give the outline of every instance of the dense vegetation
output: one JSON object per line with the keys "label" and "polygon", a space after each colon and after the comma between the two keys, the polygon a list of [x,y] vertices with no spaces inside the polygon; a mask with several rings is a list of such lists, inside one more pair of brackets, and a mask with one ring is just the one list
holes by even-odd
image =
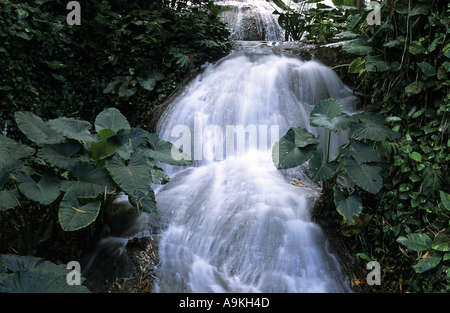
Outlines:
{"label": "dense vegetation", "polygon": [[[67,1],[53,0],[31,2],[4,0],[0,2],[0,121],[9,138],[1,137],[0,183],[1,215],[0,253],[32,254],[65,263],[79,256],[103,220],[101,213],[91,220],[78,221],[80,230],[67,232],[57,223],[59,211],[76,202],[70,196],[68,184],[81,186],[85,178],[81,166],[84,162],[111,183],[111,190],[101,190],[76,204],[83,205],[98,201],[99,211],[113,188],[125,190],[111,166],[113,158],[131,164],[131,149],[125,144],[131,135],[149,150],[158,151],[166,145],[143,130],[154,106],[162,102],[183,78],[187,71],[206,61],[216,59],[230,50],[229,31],[217,18],[218,11],[212,4],[193,1],[199,6],[189,7],[185,1],[142,1],[106,1],[94,0],[82,5],[81,25],[66,25]],[[450,288],[450,188],[449,164],[450,60],[450,4],[443,0],[385,0],[380,2],[380,26],[367,21],[374,8],[364,7],[360,10],[347,4],[331,8],[316,0],[309,0],[315,7],[302,6],[294,10],[277,0],[279,23],[286,31],[286,39],[305,40],[341,49],[354,56],[354,60],[346,65],[355,82],[355,91],[363,93],[369,106],[384,117],[371,122],[386,125],[401,135],[375,139],[355,135],[338,160],[331,160],[314,146],[308,158],[321,170],[311,174],[319,180],[329,181],[326,191],[334,197],[335,210],[326,210],[328,214],[341,213],[341,233],[354,241],[360,256],[381,263],[382,287],[372,286],[374,290],[393,292],[448,292]],[[130,122],[128,126],[107,131],[96,128],[95,117],[109,107],[116,107]],[[378,162],[376,175],[382,175],[383,185],[376,179],[376,188],[368,190],[348,170],[374,169],[372,162]],[[60,136],[57,141],[39,142],[19,125],[29,122]],[[3,256],[0,260],[0,278],[14,281],[27,273],[20,267],[1,265],[12,256]],[[316,119],[310,121],[331,131],[334,123],[346,118],[317,113]],[[355,181],[357,189],[341,191],[334,187],[338,175]],[[47,185],[54,186],[60,183],[51,200],[34,192]],[[53,240],[39,241],[39,235],[54,222]],[[167,178],[158,168],[150,166],[147,175],[164,182]],[[364,219],[363,227],[349,228],[350,223],[358,218]],[[73,123],[73,131],[61,128],[60,121]],[[155,154],[137,160],[148,164]],[[292,145],[297,142],[288,137],[283,139]],[[109,149],[106,153],[95,152],[96,148]],[[364,118],[349,123],[364,124]],[[56,160],[65,160],[68,164],[55,164]],[[58,281],[57,274],[48,274]],[[372,150],[378,152],[376,161]],[[73,158],[81,159],[72,165]],[[8,202],[15,198],[22,202]]]}
{"label": "dense vegetation", "polygon": [[63,116],[78,117],[90,122],[105,108],[113,106],[117,108],[125,115],[132,125],[144,127],[154,105],[161,103],[184,77],[187,71],[199,65],[203,62],[217,59],[231,48],[228,29],[218,20],[216,11],[210,12],[214,7],[195,0],[199,5],[192,9],[188,9],[185,1],[178,1],[177,8],[172,8],[172,1],[91,1],[81,4],[81,25],[67,25],[66,18],[70,11],[66,9],[67,1],[58,0],[36,1],[6,1],[0,1],[0,72],[1,126],[7,125],[9,137],[21,136],[14,124],[13,113],[18,110],[28,110],[45,119]]}
{"label": "dense vegetation", "polygon": [[[2,0],[0,4],[0,122],[4,130],[0,140],[0,253],[4,253],[0,262],[0,291],[6,291],[22,279],[51,280],[59,285],[62,271],[55,267],[55,273],[38,272],[49,268],[24,271],[23,266],[15,267],[1,262],[26,263],[31,259],[15,259],[5,253],[37,256],[58,263],[65,263],[78,259],[98,238],[109,212],[110,205],[117,192],[124,191],[137,209],[154,214],[155,204],[151,183],[165,184],[169,179],[151,160],[178,165],[171,157],[171,144],[144,130],[154,107],[164,101],[189,71],[208,61],[217,60],[231,49],[228,28],[216,17],[220,11],[208,1],[193,1],[194,5],[188,6],[188,1],[131,1],[91,1],[81,4],[81,25],[68,25],[66,18],[70,11],[66,9],[67,1],[58,0],[36,1],[16,1]],[[145,184],[134,181],[137,177],[145,180]]]}
{"label": "dense vegetation", "polygon": [[[378,290],[393,292],[448,292],[450,288],[450,240],[448,227],[450,220],[450,179],[449,175],[450,153],[449,103],[450,39],[450,5],[448,1],[392,0],[379,2],[380,24],[374,23],[374,7],[365,7],[360,11],[355,7],[341,6],[331,8],[316,0],[311,0],[307,3],[316,3],[316,7],[308,10],[302,7],[296,10],[286,8],[278,1],[274,1],[282,10],[279,21],[282,26],[291,33],[290,38],[298,38],[304,35],[306,40],[322,43],[328,42],[327,47],[342,49],[355,57],[348,67],[348,72],[354,76],[355,90],[367,96],[364,105],[384,115],[385,122],[394,130],[401,134],[401,138],[370,143],[384,160],[383,186],[375,196],[363,195],[363,213],[371,217],[364,229],[353,229],[349,232],[346,223],[341,224],[341,233],[354,238],[361,256],[368,261],[375,260],[381,264],[382,286]],[[306,18],[298,19],[288,18],[300,14]]]}

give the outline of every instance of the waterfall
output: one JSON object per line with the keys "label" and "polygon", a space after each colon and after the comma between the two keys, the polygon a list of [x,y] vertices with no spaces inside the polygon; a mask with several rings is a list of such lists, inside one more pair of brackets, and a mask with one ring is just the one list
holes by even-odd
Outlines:
{"label": "waterfall", "polygon": [[[168,108],[159,121],[157,131],[160,138],[172,142],[191,155],[195,166],[183,168],[164,166],[173,180],[156,192],[158,211],[164,229],[159,246],[160,263],[155,270],[157,278],[155,290],[161,292],[347,292],[351,291],[340,270],[338,261],[329,250],[327,239],[320,227],[310,220],[310,210],[321,192],[304,172],[304,166],[290,170],[277,170],[271,161],[271,146],[292,126],[302,126],[317,135],[320,131],[309,126],[309,112],[318,101],[331,97],[337,99],[348,113],[352,113],[356,102],[350,89],[343,85],[333,71],[316,61],[305,62],[293,56],[273,54],[270,42],[239,42],[234,52],[220,61],[207,67]],[[348,134],[335,135],[332,145],[334,151],[347,140]],[[289,183],[294,177],[310,188],[299,188]]]}
{"label": "waterfall", "polygon": [[284,31],[279,25],[277,21],[278,17],[272,13],[275,6],[265,1],[247,1],[219,1],[215,2],[216,6],[221,7],[230,7],[234,9],[231,11],[226,11],[220,14],[220,16],[224,22],[228,24],[232,33],[232,38],[236,40],[256,40],[275,41],[284,39]]}

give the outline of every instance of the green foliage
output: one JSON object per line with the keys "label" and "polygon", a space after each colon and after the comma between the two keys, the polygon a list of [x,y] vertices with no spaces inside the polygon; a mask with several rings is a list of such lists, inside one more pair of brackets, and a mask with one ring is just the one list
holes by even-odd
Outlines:
{"label": "green foliage", "polygon": [[[375,147],[390,167],[381,173],[385,184],[373,200],[378,205],[368,204],[363,210],[371,210],[373,215],[361,248],[380,262],[382,268],[387,268],[383,281],[383,286],[398,290],[403,285],[403,290],[414,292],[448,292],[450,288],[449,258],[447,254],[449,217],[447,196],[450,192],[449,167],[450,130],[448,120],[450,108],[449,102],[450,40],[448,36],[448,27],[450,20],[450,7],[447,1],[394,1],[381,1],[381,25],[368,25],[367,18],[372,9],[368,7],[357,13],[351,13],[342,32],[335,37],[341,41],[326,45],[332,48],[339,47],[356,58],[350,63],[348,72],[354,75],[358,91],[370,95],[372,108],[382,114],[389,127],[400,133],[402,137],[383,140],[377,136],[378,122],[366,118],[364,130],[353,126],[352,132],[360,137],[368,130],[375,136],[370,139],[377,140]],[[354,151],[346,153],[355,155]]]}
{"label": "green foliage", "polygon": [[[30,256],[22,256],[7,254],[8,255],[0,254],[0,293],[87,293],[91,292],[85,286],[79,285],[69,285],[67,282],[67,275],[72,271],[67,269],[65,265],[58,265],[48,261],[44,261],[43,259]],[[81,275],[81,282],[85,280]]]}
{"label": "green foliage", "polygon": [[[1,142],[0,159],[9,160],[0,164],[1,184],[0,194],[2,219],[9,223],[18,238],[22,251],[31,255],[40,236],[41,226],[35,235],[30,222],[27,218],[27,214],[47,209],[56,213],[61,228],[65,231],[76,231],[95,224],[98,217],[107,215],[110,205],[118,192],[125,192],[138,210],[149,213],[156,213],[156,205],[151,183],[166,183],[170,179],[151,161],[155,160],[174,165],[188,165],[193,163],[186,158],[179,161],[175,160],[166,152],[175,150],[182,154],[181,150],[141,129],[131,128],[125,117],[116,108],[109,108],[100,113],[95,120],[95,129],[99,131],[98,136],[90,132],[93,127],[89,122],[68,118],[51,119],[47,122],[30,112],[15,112],[17,125],[32,142],[36,143],[37,147],[22,145],[7,137],[0,135]],[[20,234],[12,224],[11,216],[6,211],[20,206],[23,211],[23,223]],[[26,213],[25,207],[30,208],[30,213]]]}
{"label": "green foliage", "polygon": [[[322,149],[318,148],[319,142],[312,133],[301,127],[291,127],[288,131],[272,148],[272,159],[277,169],[284,169],[298,166],[309,160],[309,173],[311,178],[316,181],[324,181],[323,193],[326,199],[334,198],[334,202],[336,209],[345,219],[350,226],[354,223],[354,217],[358,217],[362,210],[362,202],[357,191],[350,192],[347,180],[351,180],[360,188],[373,194],[377,194],[382,186],[381,168],[375,151],[368,143],[374,144],[377,140],[382,140],[398,138],[399,134],[384,125],[384,120],[375,114],[358,113],[350,116],[344,112],[341,104],[332,98],[320,101],[315,105],[310,114],[310,122],[311,126],[324,128],[325,136],[325,158]],[[349,129],[353,130],[354,134],[334,160],[330,160],[330,154],[331,132],[339,132]],[[338,177],[346,182],[349,195],[346,199],[341,190],[336,187]],[[350,150],[350,145],[355,150]]]}
{"label": "green foliage", "polygon": [[104,109],[113,105],[121,110],[133,126],[147,126],[147,120],[154,105],[161,103],[184,78],[187,72],[206,61],[215,60],[230,51],[229,30],[204,7],[192,9],[180,2],[176,8],[171,8],[170,4],[163,1],[140,1],[136,0],[118,1],[94,0],[82,4],[81,25],[70,25],[66,23],[67,1],[57,0],[49,0],[41,2],[0,1],[0,52],[0,97],[2,101],[0,112],[2,129],[6,123],[11,138],[18,139],[22,136],[16,128],[13,113],[20,110],[32,112],[45,120],[58,117],[77,117],[92,123],[95,116]]}

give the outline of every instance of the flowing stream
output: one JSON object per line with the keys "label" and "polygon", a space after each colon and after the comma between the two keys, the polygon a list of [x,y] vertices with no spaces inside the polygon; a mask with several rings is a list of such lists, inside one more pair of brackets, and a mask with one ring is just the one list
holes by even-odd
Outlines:
{"label": "flowing stream", "polygon": [[[271,42],[238,42],[234,52],[215,64],[207,67],[166,110],[158,125],[158,136],[182,148],[194,161],[194,166],[184,168],[164,166],[173,180],[156,192],[159,215],[164,229],[159,246],[160,263],[156,269],[157,280],[154,290],[161,292],[348,292],[352,291],[340,271],[337,259],[329,252],[327,239],[322,230],[310,218],[310,210],[319,194],[317,187],[304,173],[304,167],[281,171],[276,169],[271,158],[271,146],[292,126],[302,126],[314,133],[323,135],[322,131],[309,127],[309,113],[317,101],[331,97],[337,99],[348,113],[353,112],[356,100],[331,69],[315,61],[305,62],[295,57],[273,53]],[[348,139],[348,133],[333,136],[332,147],[334,151]],[[294,178],[312,189],[293,186],[290,182]]]}

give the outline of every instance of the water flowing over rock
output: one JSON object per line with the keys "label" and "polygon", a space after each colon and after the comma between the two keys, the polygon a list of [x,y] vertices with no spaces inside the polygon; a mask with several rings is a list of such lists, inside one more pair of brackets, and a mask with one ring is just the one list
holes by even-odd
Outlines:
{"label": "water flowing over rock", "polygon": [[284,31],[279,25],[277,21],[277,16],[273,14],[274,8],[270,3],[263,1],[218,1],[214,4],[220,8],[233,8],[233,11],[226,11],[220,14],[220,16],[224,22],[228,24],[232,32],[232,38],[236,40],[249,41],[279,41],[284,39]]}
{"label": "water flowing over rock", "polygon": [[[271,160],[271,146],[292,126],[302,126],[319,135],[319,130],[309,127],[309,113],[316,102],[331,97],[337,99],[350,114],[354,109],[356,100],[350,91],[330,69],[314,61],[306,62],[292,56],[273,54],[270,44],[258,42],[240,42],[234,53],[208,68],[194,80],[176,100],[171,103],[158,124],[158,133],[161,138],[177,144],[194,159],[195,166],[187,168],[164,166],[174,179],[157,192],[158,211],[164,230],[159,246],[160,262],[156,270],[157,282],[154,290],[162,292],[347,292],[351,290],[341,273],[336,259],[329,251],[326,238],[319,226],[310,220],[310,211],[319,193],[313,182],[308,179],[303,167],[287,171],[277,171]],[[239,135],[226,131],[238,129],[248,129],[244,145],[239,146]],[[334,151],[349,138],[345,133],[332,142]],[[295,177],[310,189],[292,186],[288,181]]]}

